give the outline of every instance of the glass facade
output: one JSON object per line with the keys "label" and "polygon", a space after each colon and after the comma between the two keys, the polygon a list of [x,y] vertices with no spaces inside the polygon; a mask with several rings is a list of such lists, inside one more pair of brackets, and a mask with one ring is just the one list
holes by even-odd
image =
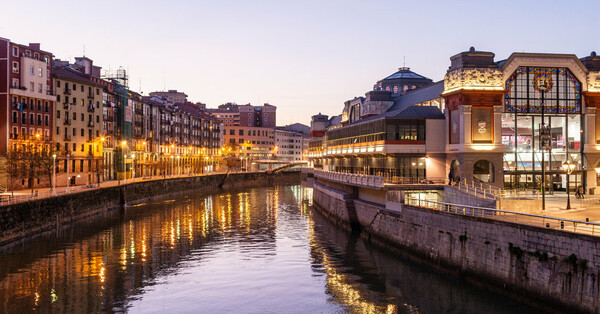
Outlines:
{"label": "glass facade", "polygon": [[[582,142],[583,125],[581,95],[581,84],[568,69],[556,68],[519,67],[506,83],[505,111],[502,115],[502,141],[506,149],[503,163],[505,187],[510,188],[541,188],[543,166],[546,171],[546,188],[550,190],[566,189],[566,177],[561,165],[568,161],[577,165],[571,177],[570,184],[572,188],[581,183],[583,147]],[[546,127],[546,132],[542,132],[542,127]]]}

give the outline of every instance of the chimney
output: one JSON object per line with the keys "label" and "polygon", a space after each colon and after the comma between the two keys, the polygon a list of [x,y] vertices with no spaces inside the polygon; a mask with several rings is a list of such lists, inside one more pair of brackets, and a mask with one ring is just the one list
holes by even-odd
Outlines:
{"label": "chimney", "polygon": [[29,43],[29,48],[31,48],[33,50],[41,50],[40,47],[40,43]]}

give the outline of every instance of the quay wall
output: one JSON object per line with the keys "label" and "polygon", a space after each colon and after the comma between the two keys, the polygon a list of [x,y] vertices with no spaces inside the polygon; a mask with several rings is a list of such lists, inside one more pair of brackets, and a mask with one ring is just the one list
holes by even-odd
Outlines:
{"label": "quay wall", "polygon": [[235,173],[227,175],[221,174],[169,179],[143,181],[98,189],[94,189],[65,195],[9,205],[0,207],[0,245],[5,245],[30,236],[91,216],[115,210],[122,210],[125,206],[162,199],[188,193],[218,191],[220,187],[225,190],[237,188],[264,186],[277,183],[286,184],[298,184],[300,180],[300,171],[294,172],[284,172],[276,174],[268,174],[263,172]]}
{"label": "quay wall", "polygon": [[465,216],[405,205],[392,210],[386,209],[385,204],[374,203],[357,198],[353,199],[351,194],[324,185],[315,180],[313,187],[313,202],[320,211],[347,228],[354,224],[353,230],[360,230],[362,236],[375,243],[410,256],[433,266],[456,274],[479,285],[553,312],[575,311],[600,313],[600,242],[597,237],[477,217]]}

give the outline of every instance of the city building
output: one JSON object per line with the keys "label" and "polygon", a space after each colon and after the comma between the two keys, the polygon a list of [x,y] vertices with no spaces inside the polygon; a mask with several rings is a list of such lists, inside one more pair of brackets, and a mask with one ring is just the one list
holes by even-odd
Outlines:
{"label": "city building", "polygon": [[167,91],[158,91],[149,93],[150,98],[151,97],[157,97],[166,99],[168,102],[173,103],[186,103],[187,101],[187,96],[186,94],[182,92],[178,92],[177,90],[169,90]]}
{"label": "city building", "polygon": [[251,160],[272,159],[275,155],[276,148],[275,137],[275,132],[274,128],[235,126],[224,126],[223,130],[224,148],[233,152],[237,152],[236,156]]}
{"label": "city building", "polygon": [[[0,38],[0,77],[4,78],[0,80],[0,158],[2,162],[6,162],[9,152],[18,150],[25,145],[32,145],[49,149],[53,138],[52,134],[54,115],[55,96],[52,87],[52,65],[53,57],[52,53],[41,50],[40,44],[34,43],[23,45],[12,42],[8,39]],[[35,183],[29,178],[14,178],[10,180],[6,173],[2,173],[0,183],[0,190],[7,186],[16,187],[29,187],[39,184],[48,184],[49,179],[39,177]]]}
{"label": "city building", "polygon": [[100,183],[103,179],[102,152],[104,138],[101,121],[103,94],[103,86],[92,80],[92,60],[88,58],[77,58],[74,64],[56,59],[53,65],[53,89],[56,94],[54,142],[56,152],[63,162],[63,166],[57,169],[56,186],[67,185],[66,181],[70,180],[69,185]]}
{"label": "city building", "polygon": [[294,161],[303,160],[303,147],[304,137],[302,133],[290,131],[285,130],[281,128],[275,128],[275,142],[276,146],[275,151],[275,157],[279,160],[290,161]]}
{"label": "city building", "polygon": [[464,178],[507,188],[522,188],[541,189],[543,181],[548,191],[584,186],[587,193],[593,193],[600,182],[600,116],[597,111],[600,103],[600,59],[594,51],[583,59],[571,54],[528,53],[514,53],[504,60],[496,61],[494,53],[472,49],[450,57],[450,65],[442,81],[434,82],[405,68],[401,69],[400,77],[387,78],[377,82],[373,91],[345,103],[340,126],[333,124],[327,116],[319,114],[312,117],[309,158],[316,167],[336,171],[381,175],[396,180],[404,178]]}
{"label": "city building", "polygon": [[218,106],[218,108],[210,108],[205,110],[222,121],[225,126],[237,126],[260,127],[275,128],[276,124],[276,107],[265,103],[263,106],[253,106],[249,104],[245,105],[238,105],[234,103],[229,103]]}

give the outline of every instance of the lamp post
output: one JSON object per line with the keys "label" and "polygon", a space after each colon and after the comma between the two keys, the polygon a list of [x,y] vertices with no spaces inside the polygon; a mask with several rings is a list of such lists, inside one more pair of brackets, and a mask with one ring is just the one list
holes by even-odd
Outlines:
{"label": "lamp post", "polygon": [[132,181],[134,180],[135,176],[135,156],[132,152],[131,156],[132,162]]}
{"label": "lamp post", "polygon": [[567,178],[566,177],[567,185],[566,189],[567,191],[567,198],[568,196],[567,203],[567,210],[571,209],[570,202],[570,190],[569,192],[570,186],[570,175],[573,171],[575,167],[575,164],[568,160],[562,165],[563,170],[566,172]]}
{"label": "lamp post", "polygon": [[177,170],[178,168],[178,175],[181,175],[181,164],[180,157],[181,156],[177,155],[178,166]]}
{"label": "lamp post", "polygon": [[70,193],[70,190],[69,186],[70,182],[69,171],[69,160],[70,154],[68,154],[66,155],[67,161],[66,174],[67,178],[66,191],[66,193]]}
{"label": "lamp post", "polygon": [[55,196],[57,195],[56,190],[56,154],[54,154],[52,155],[53,159],[53,178],[52,187],[53,195]]}
{"label": "lamp post", "polygon": [[174,157],[175,156],[171,155],[171,176],[175,175],[174,174],[173,172],[174,168]]}

